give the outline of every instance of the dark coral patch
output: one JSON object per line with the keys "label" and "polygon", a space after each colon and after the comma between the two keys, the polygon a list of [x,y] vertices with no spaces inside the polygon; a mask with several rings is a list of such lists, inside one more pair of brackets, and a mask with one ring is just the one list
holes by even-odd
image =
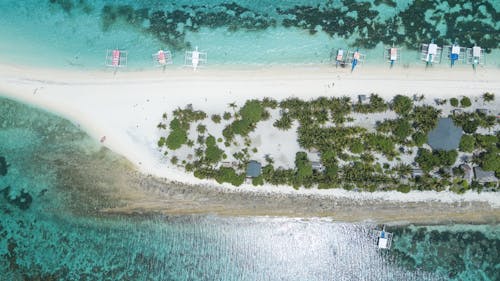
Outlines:
{"label": "dark coral patch", "polygon": [[6,157],[0,156],[0,176],[5,176],[7,174],[8,170],[8,165],[5,158]]}
{"label": "dark coral patch", "polygon": [[11,204],[16,206],[22,210],[26,210],[30,207],[33,200],[32,196],[26,191],[24,189],[22,190],[20,195],[12,199],[10,196],[10,186],[7,186],[7,187],[1,190],[0,191],[3,195],[4,199]]}

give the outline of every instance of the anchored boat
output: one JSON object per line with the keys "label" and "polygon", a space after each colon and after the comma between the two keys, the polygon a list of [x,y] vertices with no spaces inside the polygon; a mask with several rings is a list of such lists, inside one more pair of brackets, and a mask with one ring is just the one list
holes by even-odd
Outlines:
{"label": "anchored boat", "polygon": [[375,230],[376,243],[379,249],[390,249],[392,245],[392,241],[393,235],[392,233],[386,231],[384,226],[382,230]]}

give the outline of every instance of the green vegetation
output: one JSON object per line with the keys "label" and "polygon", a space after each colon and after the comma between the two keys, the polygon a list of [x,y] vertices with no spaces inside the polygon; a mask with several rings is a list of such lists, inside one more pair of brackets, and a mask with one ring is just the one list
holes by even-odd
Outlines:
{"label": "green vegetation", "polygon": [[311,162],[309,160],[306,153],[304,152],[297,152],[296,154],[295,161],[295,165],[297,169],[296,178],[296,183],[300,185],[305,183],[309,177],[311,177],[313,173]]}
{"label": "green vegetation", "polygon": [[280,119],[276,120],[273,124],[273,126],[277,128],[285,131],[291,128],[292,124],[292,120],[288,114],[287,113],[283,113]]}
{"label": "green vegetation", "polygon": [[171,150],[175,150],[179,148],[188,141],[187,134],[187,128],[181,124],[181,123],[177,117],[170,122],[170,128],[171,132],[170,133],[166,139],[165,143],[167,147]]}
{"label": "green vegetation", "polygon": [[436,168],[446,166],[450,166],[454,164],[459,153],[456,150],[448,151],[439,150],[435,151],[431,151],[424,148],[419,148],[415,161],[419,164],[423,171],[428,172]]}
{"label": "green vegetation", "polygon": [[485,93],[484,93],[482,97],[485,102],[489,102],[494,101],[495,97],[496,96],[492,93],[487,92]]}
{"label": "green vegetation", "polygon": [[454,107],[458,107],[459,103],[458,99],[456,98],[451,98],[450,101],[450,105],[452,105]]}
{"label": "green vegetation", "polygon": [[475,139],[473,136],[469,135],[463,135],[461,138],[459,146],[459,150],[463,152],[471,152],[474,150],[475,144]]}
{"label": "green vegetation", "polygon": [[418,106],[414,108],[412,116],[414,121],[412,126],[426,135],[437,126],[439,114],[440,114],[440,110],[428,105]]}
{"label": "green vegetation", "polygon": [[228,140],[232,140],[235,135],[247,136],[250,132],[254,130],[257,123],[260,121],[269,117],[269,114],[262,105],[260,101],[256,100],[248,100],[245,104],[239,111],[238,118],[224,129],[223,134]]}
{"label": "green vegetation", "polygon": [[412,135],[412,139],[417,147],[420,147],[426,143],[428,139],[427,135],[421,132],[416,132]]}
{"label": "green vegetation", "polygon": [[[209,120],[206,114],[188,107],[175,110],[170,120],[165,116],[157,127],[168,132],[158,138],[158,146],[166,156],[170,150],[175,150],[186,144],[192,152],[182,160],[177,153],[169,159],[173,165],[182,164],[188,172],[193,172],[196,177],[214,179],[218,182],[240,185],[245,181],[247,162],[263,157],[261,153],[267,153],[261,175],[250,180],[255,187],[263,184],[288,185],[295,187],[340,188],[370,191],[381,190],[395,190],[406,193],[412,190],[433,190],[440,191],[448,188],[458,193],[471,189],[482,190],[483,186],[476,183],[469,185],[463,178],[463,172],[455,163],[459,153],[455,150],[449,151],[423,149],[429,132],[436,127],[440,113],[439,107],[413,104],[413,100],[403,95],[395,96],[389,104],[376,94],[372,94],[368,103],[353,102],[347,97],[322,97],[306,101],[295,98],[290,98],[280,101],[269,98],[261,100],[248,100],[240,107],[234,103],[229,104],[231,112],[225,112],[221,115],[214,113]],[[491,128],[498,123],[495,116],[473,111],[452,115],[454,122],[466,132],[460,141],[459,149],[484,169],[500,175],[499,166],[500,134],[476,134],[478,128]],[[295,160],[291,168],[282,168],[283,160],[274,155],[272,151],[266,151],[266,145],[258,146],[254,137],[250,138],[249,134],[254,131],[258,124],[271,118],[280,114],[277,119],[269,120],[266,126],[272,125],[279,130],[296,132],[297,140],[301,151],[295,153]],[[397,114],[396,118],[376,122],[375,132],[369,124],[366,128],[354,123],[354,112],[367,114],[392,110]],[[220,123],[223,117],[226,122],[222,132],[211,132],[205,124]],[[415,151],[419,147],[414,164],[410,165],[400,161]],[[412,178],[412,170],[418,168],[424,171],[423,176]],[[449,99],[452,104],[467,104],[467,99]],[[191,125],[196,126],[196,133],[189,129]],[[369,120],[369,115],[361,118]]]}
{"label": "green vegetation", "polygon": [[469,134],[475,133],[478,127],[489,128],[493,127],[496,123],[496,117],[491,115],[486,115],[481,113],[473,112],[469,113],[465,112],[463,114],[457,115],[452,116],[452,120],[457,126],[461,126],[464,131]]}
{"label": "green vegetation", "polygon": [[215,114],[211,116],[211,120],[215,123],[220,123],[221,121],[221,116],[217,114]]}
{"label": "green vegetation", "polygon": [[224,151],[219,148],[216,143],[216,141],[214,137],[210,135],[206,139],[206,143],[205,158],[207,162],[213,164],[217,163],[222,159],[224,152]]}
{"label": "green vegetation", "polygon": [[367,104],[362,104],[360,103],[356,104],[355,108],[354,108],[356,112],[364,113],[368,113],[383,112],[389,109],[388,105],[381,97],[376,94],[371,94],[369,98],[369,103]]}
{"label": "green vegetation", "polygon": [[471,100],[467,97],[463,97],[460,101],[461,108],[462,107],[470,107],[471,105]]}
{"label": "green vegetation", "polygon": [[398,114],[403,116],[407,116],[409,114],[413,107],[413,102],[409,97],[401,95],[398,95],[393,98],[391,106],[391,109],[397,113]]}

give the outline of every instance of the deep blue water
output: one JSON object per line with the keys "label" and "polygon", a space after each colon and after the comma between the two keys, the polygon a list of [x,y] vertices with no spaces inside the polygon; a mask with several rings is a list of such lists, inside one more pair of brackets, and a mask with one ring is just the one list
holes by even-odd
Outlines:
{"label": "deep blue water", "polygon": [[[247,217],[187,216],[104,217],[94,210],[111,205],[103,191],[121,174],[114,174],[109,168],[120,164],[111,152],[105,152],[74,125],[67,121],[43,111],[9,100],[0,98],[0,202],[0,280],[500,280],[500,227],[496,225],[393,226],[389,229],[395,233],[393,249],[387,252],[376,250],[371,235],[374,225],[362,223],[345,223],[327,219]],[[112,176],[105,177],[98,174],[102,169]]]}

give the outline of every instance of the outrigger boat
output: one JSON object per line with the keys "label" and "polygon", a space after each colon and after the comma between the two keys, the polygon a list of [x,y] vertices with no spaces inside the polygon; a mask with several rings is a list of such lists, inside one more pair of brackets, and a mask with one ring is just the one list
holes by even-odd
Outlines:
{"label": "outrigger boat", "polygon": [[466,53],[466,62],[467,64],[471,64],[474,70],[475,72],[476,70],[476,66],[479,65],[483,65],[485,64],[485,60],[484,49],[476,45],[475,45],[471,48],[467,48]]}
{"label": "outrigger boat", "polygon": [[343,68],[346,64],[346,55],[347,51],[341,48],[337,50],[335,57],[335,62],[337,68],[340,64]]}
{"label": "outrigger boat", "polygon": [[434,40],[432,40],[430,44],[422,44],[421,47],[421,52],[420,56],[421,60],[426,62],[426,67],[430,66],[434,63],[440,63],[441,61],[442,52],[442,48],[437,46],[434,42]]}
{"label": "outrigger boat", "polygon": [[157,53],[153,54],[152,55],[153,62],[155,66],[159,67],[163,67],[165,70],[166,65],[168,65],[173,63],[171,51],[165,50],[160,49]]}
{"label": "outrigger boat", "polygon": [[456,41],[453,45],[449,46],[444,46],[444,48],[447,52],[447,56],[450,61],[450,66],[452,67],[457,63],[465,63],[466,61],[466,51],[465,47],[460,47]]}
{"label": "outrigger boat", "polygon": [[395,62],[400,60],[401,56],[400,48],[398,48],[393,45],[392,47],[386,47],[384,53],[384,60],[385,60],[390,63],[390,67],[392,68],[395,63]]}
{"label": "outrigger boat", "polygon": [[117,49],[113,49],[113,50],[108,49],[106,53],[105,65],[109,67],[115,68],[115,70],[118,68],[127,66],[127,62],[128,52],[124,50]]}
{"label": "outrigger boat", "polygon": [[196,47],[194,51],[186,51],[185,56],[185,66],[191,67],[195,70],[201,65],[206,64],[207,62],[207,53],[198,51],[198,47]]}
{"label": "outrigger boat", "polygon": [[375,235],[377,247],[380,249],[390,249],[392,245],[392,242],[393,234],[385,231],[385,225],[384,225],[382,230],[375,230]]}
{"label": "outrigger boat", "polygon": [[346,62],[344,63],[349,64],[350,62],[351,66],[351,72],[353,72],[353,71],[358,64],[363,64],[366,57],[365,55],[359,52],[359,49],[356,49],[356,51],[347,51]]}

